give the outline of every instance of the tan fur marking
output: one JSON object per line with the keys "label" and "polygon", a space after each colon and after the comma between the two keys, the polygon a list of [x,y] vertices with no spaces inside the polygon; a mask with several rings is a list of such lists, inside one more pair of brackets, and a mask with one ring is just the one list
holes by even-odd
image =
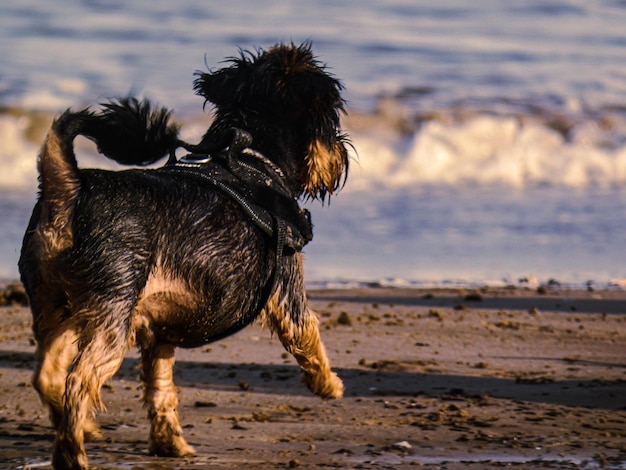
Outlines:
{"label": "tan fur marking", "polygon": [[157,267],[152,270],[140,297],[143,298],[147,298],[153,294],[166,292],[182,296],[190,296],[191,293],[183,281],[180,280],[167,275],[165,271],[160,267],[160,263],[157,263]]}
{"label": "tan fur marking", "polygon": [[178,457],[195,454],[195,450],[183,438],[177,410],[178,402],[175,386],[173,380],[173,368],[175,360],[173,345],[158,345],[150,346],[144,345],[142,352],[142,357],[145,387],[144,400],[148,410],[148,416],[151,422],[149,449],[151,453],[162,456],[174,456]]}
{"label": "tan fur marking", "polygon": [[302,382],[314,393],[325,399],[334,398],[339,398],[343,396],[344,388],[342,381],[331,369],[325,348],[320,337],[317,317],[313,311],[307,308],[306,317],[301,325],[296,325],[290,318],[285,309],[285,305],[281,301],[281,295],[279,291],[272,297],[265,309],[265,317],[269,322],[272,329],[278,336],[285,349],[295,357],[303,372]]}
{"label": "tan fur marking", "polygon": [[149,277],[145,287],[142,292],[137,306],[135,312],[133,322],[133,330],[136,331],[139,327],[143,327],[145,331],[149,331],[152,322],[160,320],[167,321],[175,311],[194,311],[197,307],[197,302],[194,293],[190,291],[183,281],[167,276],[161,268],[155,268]]}
{"label": "tan fur marking", "polygon": [[43,206],[38,233],[44,245],[44,252],[47,257],[51,257],[73,245],[73,234],[71,228],[71,219],[75,202],[79,189],[79,185],[76,175],[75,158],[73,154],[65,155],[58,136],[52,128],[48,135],[40,153],[38,164],[43,200]]}
{"label": "tan fur marking", "polygon": [[145,341],[152,343],[153,337],[147,338],[151,334],[152,322],[157,321],[167,321],[171,316],[173,312],[182,311],[191,311],[197,309],[197,303],[194,293],[190,291],[183,281],[167,276],[159,266],[152,271],[139,298],[138,304],[133,315],[133,321],[129,344],[134,344],[137,335],[141,335]]}
{"label": "tan fur marking", "polygon": [[[87,458],[84,444],[86,435],[90,429],[90,417],[94,415],[95,410],[105,408],[100,395],[101,386],[111,378],[120,367],[126,350],[127,336],[125,330],[117,328],[102,328],[98,325],[93,332],[85,346],[80,350],[67,377],[64,401],[64,410],[61,421],[57,429],[57,435],[53,455],[53,467],[58,468],[87,468]],[[124,316],[125,305],[113,303],[103,307],[103,315],[119,318]],[[77,317],[88,316],[87,312],[72,312]],[[81,336],[85,334],[84,330],[80,332]]]}
{"label": "tan fur marking", "polygon": [[63,409],[66,380],[69,366],[73,361],[77,353],[76,341],[77,336],[74,331],[67,329],[59,333],[55,332],[44,337],[45,342],[38,344],[36,354],[38,359],[37,368],[33,377],[33,385],[38,392],[43,403],[49,407],[51,420],[56,428]]}
{"label": "tan fur marking", "polygon": [[346,150],[341,141],[337,141],[332,149],[328,149],[320,140],[313,140],[309,146],[308,152],[306,158],[306,170],[307,174],[304,179],[305,185],[305,189],[312,197],[316,197],[320,191],[326,191],[331,195],[338,189],[342,175],[344,170]]}

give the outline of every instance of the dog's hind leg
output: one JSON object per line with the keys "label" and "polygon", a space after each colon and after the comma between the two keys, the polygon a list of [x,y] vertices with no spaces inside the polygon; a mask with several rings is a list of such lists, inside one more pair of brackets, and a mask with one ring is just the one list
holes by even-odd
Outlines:
{"label": "dog's hind leg", "polygon": [[89,415],[94,413],[97,408],[104,408],[100,395],[101,386],[114,375],[121,365],[126,350],[129,331],[125,318],[130,318],[129,308],[120,305],[116,307],[110,306],[107,310],[98,312],[97,318],[87,323],[81,331],[77,342],[78,352],[67,377],[63,412],[57,430],[57,438],[55,443],[52,462],[55,469],[88,469],[87,457],[84,444],[84,437],[90,422]]}
{"label": "dog's hind leg", "polygon": [[139,335],[138,340],[141,346],[144,384],[145,386],[144,399],[151,425],[149,443],[149,452],[161,456],[178,457],[195,454],[195,450],[183,438],[177,410],[178,402],[175,386],[173,380],[173,368],[175,360],[175,346],[156,343],[152,338],[148,339]]}
{"label": "dog's hind leg", "polygon": [[[45,322],[43,316],[39,316],[35,333],[37,340],[37,348],[35,354],[36,366],[33,378],[33,384],[44,404],[49,408],[51,421],[56,431],[60,423],[63,412],[65,389],[68,370],[78,353],[77,343],[77,335],[68,322],[60,320],[62,314],[58,311],[45,318],[48,322]],[[96,440],[101,438],[102,434],[94,420],[87,419],[84,427],[86,440]]]}
{"label": "dog's hind leg", "polygon": [[315,313],[307,305],[303,285],[301,289],[288,290],[287,295],[282,294],[280,289],[272,296],[265,309],[265,314],[271,328],[278,336],[285,349],[295,357],[303,373],[302,380],[313,393],[325,399],[342,397],[344,390],[343,382],[331,369],[324,345],[321,340],[319,332],[319,322]]}
{"label": "dog's hind leg", "polygon": [[75,342],[77,337],[74,331],[66,330],[53,338],[46,338],[45,342],[38,343],[35,355],[37,363],[33,379],[33,384],[43,403],[50,408],[50,418],[55,429],[59,424],[63,409],[63,399],[68,370],[77,353]]}

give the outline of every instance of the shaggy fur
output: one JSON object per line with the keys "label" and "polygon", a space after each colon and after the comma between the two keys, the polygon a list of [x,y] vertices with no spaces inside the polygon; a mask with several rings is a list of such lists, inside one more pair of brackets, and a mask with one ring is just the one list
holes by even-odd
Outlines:
{"label": "shaggy fur", "polygon": [[[169,122],[169,111],[129,98],[106,104],[100,112],[66,111],[53,124],[39,155],[40,195],[24,238],[19,268],[31,305],[37,344],[34,386],[48,408],[56,433],[52,462],[56,469],[83,469],[88,467],[84,441],[101,435],[92,415],[101,406],[100,387],[117,372],[129,345],[136,341],[141,351],[145,402],[151,424],[149,451],[161,456],[182,456],[194,453],[181,434],[173,375],[175,347],[193,347],[220,339],[248,325],[261,313],[303,370],[303,381],[312,392],[324,398],[342,397],[343,383],[332,371],[320,338],[316,315],[308,307],[304,287],[302,258],[298,250],[282,250],[280,243],[259,228],[236,201],[208,181],[185,172],[171,171],[175,149],[181,146],[203,154],[227,148],[236,128],[248,136],[248,151],[233,155],[281,190],[268,206],[285,206],[284,214],[301,214],[295,201],[301,197],[325,200],[344,183],[348,167],[347,138],[338,131],[343,104],[340,83],[315,59],[307,43],[301,46],[281,45],[232,58],[228,67],[197,75],[195,91],[216,106],[214,121],[197,147],[179,141],[177,126]],[[103,154],[123,164],[144,165],[169,155],[169,164],[159,169],[133,169],[117,172],[77,168],[72,142],[78,134],[94,140]],[[274,196],[255,190],[250,190],[260,204]],[[302,217],[292,226],[306,227]]]}

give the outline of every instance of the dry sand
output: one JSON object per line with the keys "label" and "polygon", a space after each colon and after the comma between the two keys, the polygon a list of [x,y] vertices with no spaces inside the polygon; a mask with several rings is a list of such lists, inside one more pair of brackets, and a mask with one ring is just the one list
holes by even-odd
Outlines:
{"label": "dry sand", "polygon": [[[226,340],[193,350],[178,350],[176,372],[181,401],[180,412],[187,440],[197,449],[197,457],[186,459],[159,458],[147,455],[148,423],[141,405],[136,352],[130,352],[117,376],[102,391],[107,410],[98,416],[107,440],[88,444],[88,454],[93,467],[125,469],[234,468],[402,468],[414,467],[450,469],[519,468],[626,468],[626,291],[537,291],[518,289],[471,291],[368,289],[310,292],[310,299],[320,315],[323,338],[335,369],[346,383],[346,398],[325,402],[313,396],[299,383],[299,369],[268,330],[256,324]],[[0,308],[0,468],[48,468],[52,434],[47,415],[30,383],[34,350],[30,329],[30,314],[25,307],[11,306]]]}

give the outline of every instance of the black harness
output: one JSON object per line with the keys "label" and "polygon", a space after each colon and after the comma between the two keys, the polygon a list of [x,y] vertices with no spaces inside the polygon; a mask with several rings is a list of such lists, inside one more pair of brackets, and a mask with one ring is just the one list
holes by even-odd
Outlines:
{"label": "black harness", "polygon": [[233,128],[229,145],[195,146],[180,142],[191,153],[177,160],[174,156],[162,170],[195,178],[213,186],[236,202],[255,225],[275,244],[275,261],[272,270],[268,261],[268,276],[254,316],[258,315],[265,306],[270,297],[282,265],[283,258],[300,251],[313,238],[312,225],[309,211],[300,207],[285,185],[283,172],[262,154],[250,148],[253,139],[247,132]]}

